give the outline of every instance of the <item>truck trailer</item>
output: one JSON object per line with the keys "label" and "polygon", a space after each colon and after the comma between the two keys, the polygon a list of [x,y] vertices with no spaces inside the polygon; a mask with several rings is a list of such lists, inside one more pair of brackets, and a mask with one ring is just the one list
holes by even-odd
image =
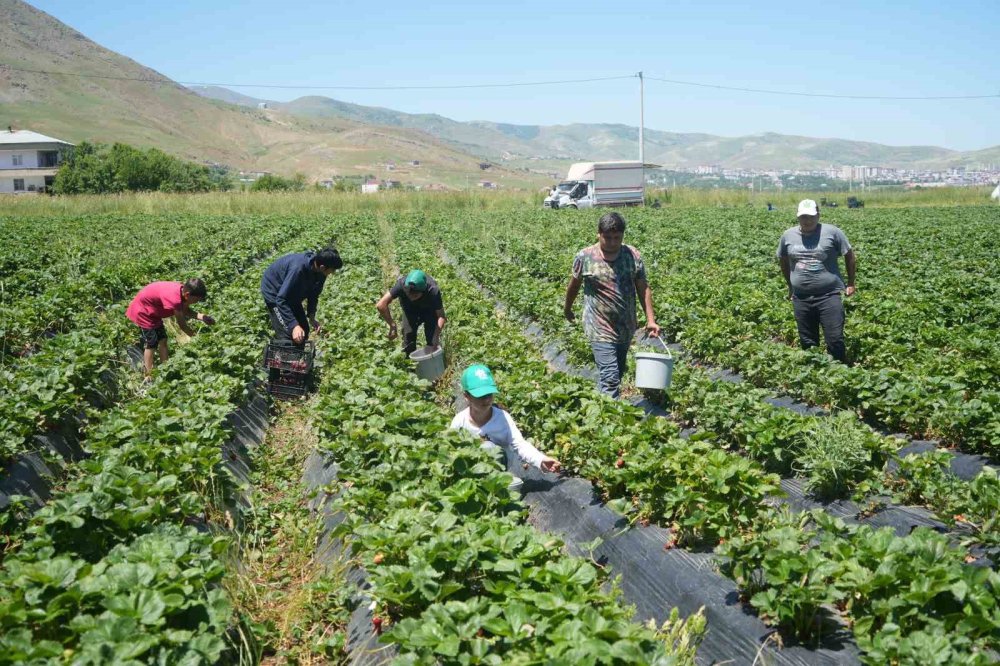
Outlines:
{"label": "truck trailer", "polygon": [[641,205],[644,200],[645,177],[644,168],[658,168],[658,165],[648,164],[643,165],[640,161],[576,162],[570,168],[566,179],[558,184],[544,200],[543,206],[547,208],[563,208],[582,209],[586,208]]}

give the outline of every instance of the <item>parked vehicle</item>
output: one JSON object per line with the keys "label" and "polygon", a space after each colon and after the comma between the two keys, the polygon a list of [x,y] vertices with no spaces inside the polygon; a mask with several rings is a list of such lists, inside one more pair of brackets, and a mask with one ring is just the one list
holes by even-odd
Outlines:
{"label": "parked vehicle", "polygon": [[611,161],[575,163],[570,167],[566,180],[558,184],[544,200],[543,206],[549,208],[567,208],[582,209],[607,206],[628,206],[643,204],[645,183],[644,168],[657,168],[658,165],[646,164],[636,161]]}

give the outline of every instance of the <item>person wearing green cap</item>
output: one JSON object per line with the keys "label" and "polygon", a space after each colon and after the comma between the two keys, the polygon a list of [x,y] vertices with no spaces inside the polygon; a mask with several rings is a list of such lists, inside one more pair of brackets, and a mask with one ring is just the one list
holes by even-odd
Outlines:
{"label": "person wearing green cap", "polygon": [[486,365],[476,364],[468,367],[462,374],[461,384],[468,407],[457,414],[451,423],[451,428],[469,431],[485,440],[483,447],[501,447],[505,453],[512,448],[523,461],[540,469],[544,472],[561,472],[561,463],[557,460],[545,455],[524,438],[516,424],[508,412],[494,405],[494,395],[499,392],[492,373]]}
{"label": "person wearing green cap", "polygon": [[441,333],[446,321],[441,292],[435,280],[420,270],[412,270],[407,275],[399,277],[393,285],[376,304],[378,312],[389,327],[388,337],[391,341],[398,337],[398,331],[389,306],[393,300],[398,299],[403,312],[403,351],[408,354],[416,350],[416,344],[419,328],[424,325],[427,344],[435,348],[439,346]]}

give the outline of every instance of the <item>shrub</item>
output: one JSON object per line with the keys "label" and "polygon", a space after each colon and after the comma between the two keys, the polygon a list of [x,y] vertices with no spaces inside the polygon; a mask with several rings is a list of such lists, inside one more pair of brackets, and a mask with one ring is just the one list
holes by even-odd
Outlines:
{"label": "shrub", "polygon": [[200,192],[229,189],[229,178],[204,166],[180,160],[154,148],[143,150],[126,144],[116,143],[112,145],[83,142],[71,150],[56,176],[53,189],[56,194],[94,194],[148,191],[179,192]]}
{"label": "shrub", "polygon": [[302,191],[305,187],[305,176],[302,174],[297,174],[291,179],[272,174],[265,174],[254,182],[249,190],[255,192],[262,191],[266,192],[285,191]]}

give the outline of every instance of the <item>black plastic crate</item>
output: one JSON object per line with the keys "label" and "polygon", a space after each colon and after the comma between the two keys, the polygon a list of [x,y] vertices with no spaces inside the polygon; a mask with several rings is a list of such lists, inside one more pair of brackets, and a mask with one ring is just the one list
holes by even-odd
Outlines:
{"label": "black plastic crate", "polygon": [[265,349],[263,362],[266,369],[284,372],[294,372],[308,375],[312,372],[315,356],[314,342],[308,341],[301,347],[272,343],[268,343]]}
{"label": "black plastic crate", "polygon": [[263,364],[268,373],[267,391],[276,398],[289,399],[305,396],[311,387],[315,355],[315,348],[313,342],[306,342],[302,347],[287,344],[268,343],[264,351]]}
{"label": "black plastic crate", "polygon": [[311,375],[294,372],[279,372],[277,376],[270,377],[267,386],[268,393],[278,398],[287,399],[305,396],[308,392],[311,386]]}

